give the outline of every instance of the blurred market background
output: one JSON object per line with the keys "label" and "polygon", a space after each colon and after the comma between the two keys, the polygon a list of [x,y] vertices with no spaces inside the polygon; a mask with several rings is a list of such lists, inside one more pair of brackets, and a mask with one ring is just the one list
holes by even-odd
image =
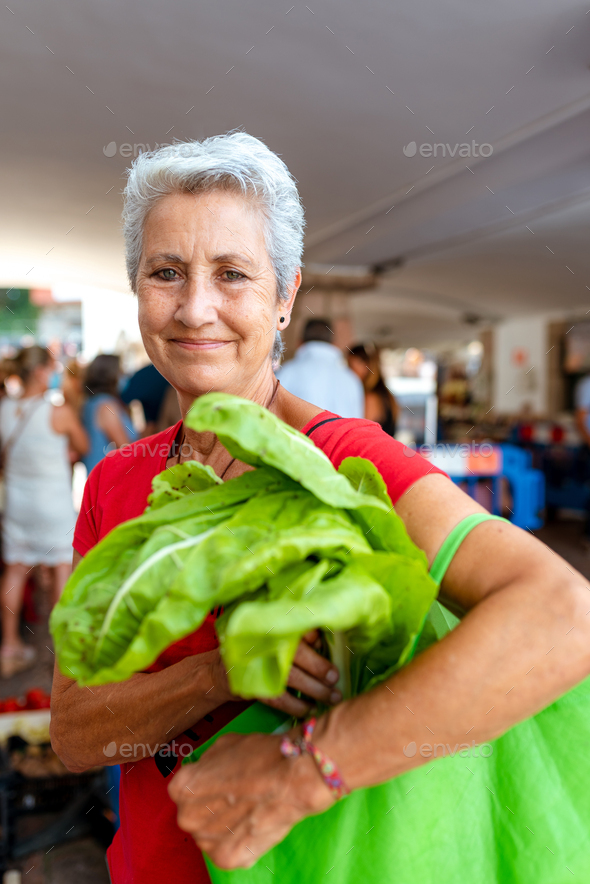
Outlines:
{"label": "blurred market background", "polygon": [[[117,355],[121,369],[115,393],[135,434],[153,431],[175,412],[163,410],[167,386],[154,375],[138,388],[128,382],[148,361],[139,336],[135,303],[125,279],[120,217],[124,172],[134,156],[160,145],[243,128],[279,152],[298,181],[308,221],[303,282],[286,338],[285,362],[295,357],[310,317],[322,317],[344,362],[362,344],[370,374],[380,373],[395,404],[395,437],[425,452],[486,507],[533,531],[590,579],[585,521],[590,499],[590,463],[579,390],[590,368],[590,14],[576,0],[499,0],[494,4],[453,0],[388,3],[378,0],[310,3],[223,0],[197,6],[184,0],[71,4],[70,0],[32,0],[3,7],[1,36],[0,245],[0,352],[2,395],[17,398],[22,387],[10,361],[22,347],[45,346],[55,359],[47,397],[83,408],[86,371],[98,355]],[[110,785],[101,770],[79,777],[68,774],[45,744],[53,655],[46,622],[50,606],[47,573],[37,567],[28,577],[20,627],[39,655],[33,668],[0,682],[0,868],[7,882],[107,882],[103,856],[117,818]],[[72,470],[74,504],[79,507],[87,469],[78,459]]]}

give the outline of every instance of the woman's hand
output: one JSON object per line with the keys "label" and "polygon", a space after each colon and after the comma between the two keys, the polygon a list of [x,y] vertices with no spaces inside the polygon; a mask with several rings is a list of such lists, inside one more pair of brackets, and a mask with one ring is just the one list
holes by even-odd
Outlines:
{"label": "woman's hand", "polygon": [[303,637],[298,647],[288,681],[288,686],[304,694],[304,698],[298,698],[286,690],[280,697],[261,699],[265,704],[280,709],[290,715],[300,718],[305,717],[319,701],[327,705],[334,705],[342,700],[342,695],[334,686],[339,678],[339,672],[329,660],[317,653],[317,649],[321,644],[318,630],[312,630]]}
{"label": "woman's hand", "polygon": [[293,826],[304,817],[322,812],[332,805],[333,799],[311,758],[305,755],[295,759],[285,759],[280,753],[280,737],[262,734],[228,734],[219,738],[196,764],[185,765],[174,777],[169,787],[169,794],[178,807],[178,826],[192,836],[199,847],[221,868],[250,867],[262,855],[283,839]]}
{"label": "woman's hand", "polygon": [[[260,698],[261,702],[281,710],[294,717],[303,718],[313,709],[318,701],[328,705],[333,705],[341,701],[342,695],[334,686],[339,678],[339,672],[330,661],[318,653],[316,649],[322,646],[318,630],[312,630],[303,637],[298,647],[288,681],[288,685],[291,689],[302,692],[305,696],[300,698],[287,691],[275,698]],[[222,657],[218,649],[212,655],[212,680],[215,687],[219,705],[227,701],[237,701],[243,699],[231,692]]]}

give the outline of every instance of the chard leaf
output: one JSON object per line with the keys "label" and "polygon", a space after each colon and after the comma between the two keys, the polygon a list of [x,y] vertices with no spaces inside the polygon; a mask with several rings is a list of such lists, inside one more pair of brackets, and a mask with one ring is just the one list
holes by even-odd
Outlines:
{"label": "chard leaf", "polygon": [[210,528],[199,533],[185,536],[180,540],[177,535],[171,543],[169,535],[178,533],[167,528],[161,533],[167,541],[143,561],[126,578],[115,594],[106,613],[97,637],[93,658],[93,665],[97,668],[110,664],[120,653],[121,648],[126,650],[138,631],[145,617],[152,610],[174,580],[177,573],[175,569],[182,570],[187,559],[193,550],[211,534],[214,528]]}
{"label": "chard leaf", "polygon": [[229,671],[230,686],[233,692],[245,697],[274,697],[284,691],[299,640],[307,631],[319,627],[334,632],[346,631],[352,651],[386,632],[391,618],[391,601],[385,590],[362,569],[352,563],[332,579],[323,579],[327,563],[320,562],[315,568],[305,572],[295,581],[291,592],[286,588],[282,598],[243,601],[221,620],[218,628],[224,662]]}
{"label": "chard leaf", "polygon": [[251,555],[242,559],[235,567],[227,568],[220,576],[219,603],[224,604],[239,596],[243,592],[247,592],[256,588],[287,565],[295,563],[310,556],[329,557],[344,562],[352,549],[369,549],[360,535],[345,526],[340,525],[335,521],[331,523],[326,519],[314,527],[295,527],[284,530],[251,548]]}
{"label": "chard leaf", "polygon": [[201,397],[194,402],[185,419],[187,426],[200,432],[207,431],[213,432],[232,455],[241,461],[256,467],[267,465],[282,471],[314,494],[319,499],[335,507],[353,509],[364,504],[387,510],[386,505],[382,501],[355,491],[345,477],[338,474],[328,457],[305,436],[289,426],[266,409],[248,400],[222,393],[211,393]]}
{"label": "chard leaf", "polygon": [[430,607],[438,592],[438,586],[430,576],[421,560],[388,552],[374,552],[369,555],[354,553],[350,560],[365,571],[383,587],[391,599],[391,621],[388,633],[365,649],[365,656],[354,660],[355,670],[353,681],[355,693],[368,689],[386,678],[410,659],[421,632]]}
{"label": "chard leaf", "polygon": [[148,498],[149,509],[152,511],[184,497],[191,493],[195,493],[223,483],[210,466],[202,464],[196,461],[188,461],[166,469],[154,478],[152,482],[152,492]]}
{"label": "chard leaf", "polygon": [[[166,534],[156,534],[158,529],[176,526],[185,533],[198,533],[228,520],[239,504],[259,494],[297,485],[276,470],[260,469],[161,507],[116,527],[83,558],[67,583],[61,598],[52,611],[50,622],[60,671],[84,684],[94,677],[94,684],[110,680],[105,674],[115,668],[120,680],[132,674],[129,663],[133,655],[117,670],[116,664],[125,654],[125,646],[138,620],[129,613],[129,623],[125,628],[125,637],[113,629],[109,636],[109,664],[97,670],[94,664],[96,645],[105,616],[118,590],[131,573],[150,555],[166,543]],[[142,601],[135,601],[136,611],[142,610],[148,599],[153,603],[167,591],[167,580],[151,580],[148,573],[133,589],[146,598]],[[163,632],[154,643],[153,651],[148,653],[144,639],[140,670],[150,665],[167,645],[168,632]],[[167,570],[173,579],[179,571],[171,558],[160,570]],[[151,620],[149,628],[158,633]],[[106,638],[102,648],[106,654]]]}
{"label": "chard leaf", "polygon": [[[106,639],[114,631],[114,622],[110,625],[101,648],[102,656],[84,670],[83,682],[90,685],[123,680],[150,665],[166,647],[198,628],[210,610],[217,605],[226,605],[237,598],[246,598],[264,585],[269,576],[279,571],[286,565],[300,561],[310,555],[326,555],[344,562],[353,544],[358,549],[370,550],[355,526],[344,516],[336,513],[332,530],[296,526],[278,531],[271,523],[254,525],[234,524],[232,519],[220,524],[200,543],[192,547],[184,559],[182,570],[177,570],[169,559],[161,559],[160,568],[167,562],[175,578],[156,590],[149,569],[143,572],[133,587],[134,593],[155,602],[139,622],[135,618],[134,629],[125,627],[133,620],[126,605],[129,596],[125,595],[116,600],[121,604],[117,609],[125,625],[118,628],[114,641]],[[299,512],[299,500],[292,516]],[[308,518],[313,523],[313,514]]]}
{"label": "chard leaf", "polygon": [[286,567],[314,555],[344,560],[352,550],[370,552],[370,546],[345,512],[333,509],[300,488],[297,492],[279,492],[250,500],[241,507],[232,518],[191,554],[183,571],[178,574],[173,588],[181,594],[191,597],[196,604],[225,605],[242,594],[254,591]]}
{"label": "chard leaf", "polygon": [[373,496],[385,503],[388,509],[392,507],[392,503],[388,493],[386,485],[381,475],[373,463],[366,458],[358,457],[348,457],[341,462],[338,472],[346,477],[357,491]]}
{"label": "chard leaf", "polygon": [[386,505],[387,511],[371,506],[363,506],[350,511],[351,518],[357,522],[373,549],[394,552],[422,561],[427,568],[427,557],[413,542],[409,537],[402,519],[397,515],[389,497],[384,480],[373,463],[364,458],[350,458],[344,459],[339,468],[339,473],[346,476],[356,490],[371,494]]}

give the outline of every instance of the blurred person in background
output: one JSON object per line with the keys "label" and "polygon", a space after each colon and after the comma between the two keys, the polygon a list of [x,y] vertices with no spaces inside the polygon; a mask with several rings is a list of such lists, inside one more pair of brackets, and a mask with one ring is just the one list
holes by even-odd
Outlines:
{"label": "blurred person in background", "polygon": [[35,650],[23,643],[19,633],[19,623],[26,577],[35,565],[45,565],[51,570],[53,603],[57,601],[71,570],[71,538],[76,519],[72,502],[71,471],[68,452],[70,448],[83,455],[88,447],[87,437],[73,409],[67,404],[56,406],[45,398],[54,369],[54,361],[48,350],[38,346],[31,346],[20,351],[14,362],[13,371],[21,380],[24,390],[18,399],[5,396],[0,403],[0,438],[5,484],[5,501],[2,525],[2,555],[6,566],[1,584],[2,618],[2,644],[0,652],[0,673],[5,679],[31,666],[35,659]]}
{"label": "blurred person in background", "polygon": [[[583,446],[583,460],[587,486],[590,482],[590,374],[582,378],[577,385],[575,392],[576,424]],[[583,538],[583,546],[590,551],[590,494],[589,492],[586,508],[586,519]]]}
{"label": "blurred person in background", "polygon": [[7,388],[6,390],[5,382],[10,375],[12,368],[9,363],[9,359],[4,358],[0,360],[0,400],[4,398],[7,394]]}
{"label": "blurred person in background", "polygon": [[278,378],[287,391],[298,397],[311,402],[325,410],[346,418],[362,418],[364,414],[364,395],[363,386],[356,375],[347,365],[341,350],[332,343],[334,336],[327,319],[315,318],[306,323],[303,334],[303,341],[297,350],[295,356],[278,371]]}
{"label": "blurred person in background", "polygon": [[119,448],[135,440],[137,436],[130,418],[125,409],[118,394],[120,375],[120,361],[118,356],[113,354],[99,354],[87,367],[84,382],[84,390],[86,397],[82,410],[82,420],[90,441],[90,448],[82,460],[89,473],[106,455],[113,447]]}
{"label": "blurred person in background", "polygon": [[122,389],[121,396],[122,401],[127,405],[134,401],[139,401],[142,406],[146,424],[143,436],[148,436],[177,422],[180,418],[180,410],[177,404],[175,392],[167,381],[150,362],[130,377]]}
{"label": "blurred person in background", "polygon": [[69,359],[65,366],[62,377],[62,391],[65,401],[77,414],[81,414],[82,409],[84,402],[84,368],[77,359]]}
{"label": "blurred person in background", "polygon": [[160,432],[177,423],[181,419],[181,415],[176,392],[173,387],[169,385],[168,390],[166,391],[161,405],[156,424],[156,431]]}
{"label": "blurred person in background", "polygon": [[356,345],[350,352],[348,363],[350,367],[360,379],[363,385],[365,396],[365,405],[364,418],[378,423],[386,433],[393,437],[395,433],[399,409],[398,403],[386,385],[381,373],[378,350],[375,350],[371,355],[364,345]]}

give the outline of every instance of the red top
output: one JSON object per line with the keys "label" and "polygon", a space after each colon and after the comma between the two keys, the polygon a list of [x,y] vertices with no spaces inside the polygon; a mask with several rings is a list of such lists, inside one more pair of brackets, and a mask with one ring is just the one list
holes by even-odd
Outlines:
{"label": "red top", "polygon": [[[168,778],[180,768],[180,756],[186,755],[243,710],[244,704],[228,702],[195,724],[152,758],[139,757],[121,765],[120,806],[121,825],[108,852],[109,867],[113,884],[161,884],[170,880],[177,884],[205,884],[210,881],[202,855],[191,837],[179,829],[176,823],[176,808],[167,793]],[[89,474],[72,545],[83,556],[118,524],[140,515],[145,509],[153,477],[165,468],[171,445],[179,430],[180,423],[163,432],[127,446],[107,456]],[[418,479],[431,472],[441,472],[420,456],[383,432],[377,423],[365,420],[340,418],[328,412],[321,412],[301,430],[322,449],[337,468],[347,456],[362,456],[372,461],[383,476],[393,503]],[[198,630],[169,647],[147,671],[159,671],[189,656],[215,649],[218,644],[214,628],[214,618],[210,615]]]}

